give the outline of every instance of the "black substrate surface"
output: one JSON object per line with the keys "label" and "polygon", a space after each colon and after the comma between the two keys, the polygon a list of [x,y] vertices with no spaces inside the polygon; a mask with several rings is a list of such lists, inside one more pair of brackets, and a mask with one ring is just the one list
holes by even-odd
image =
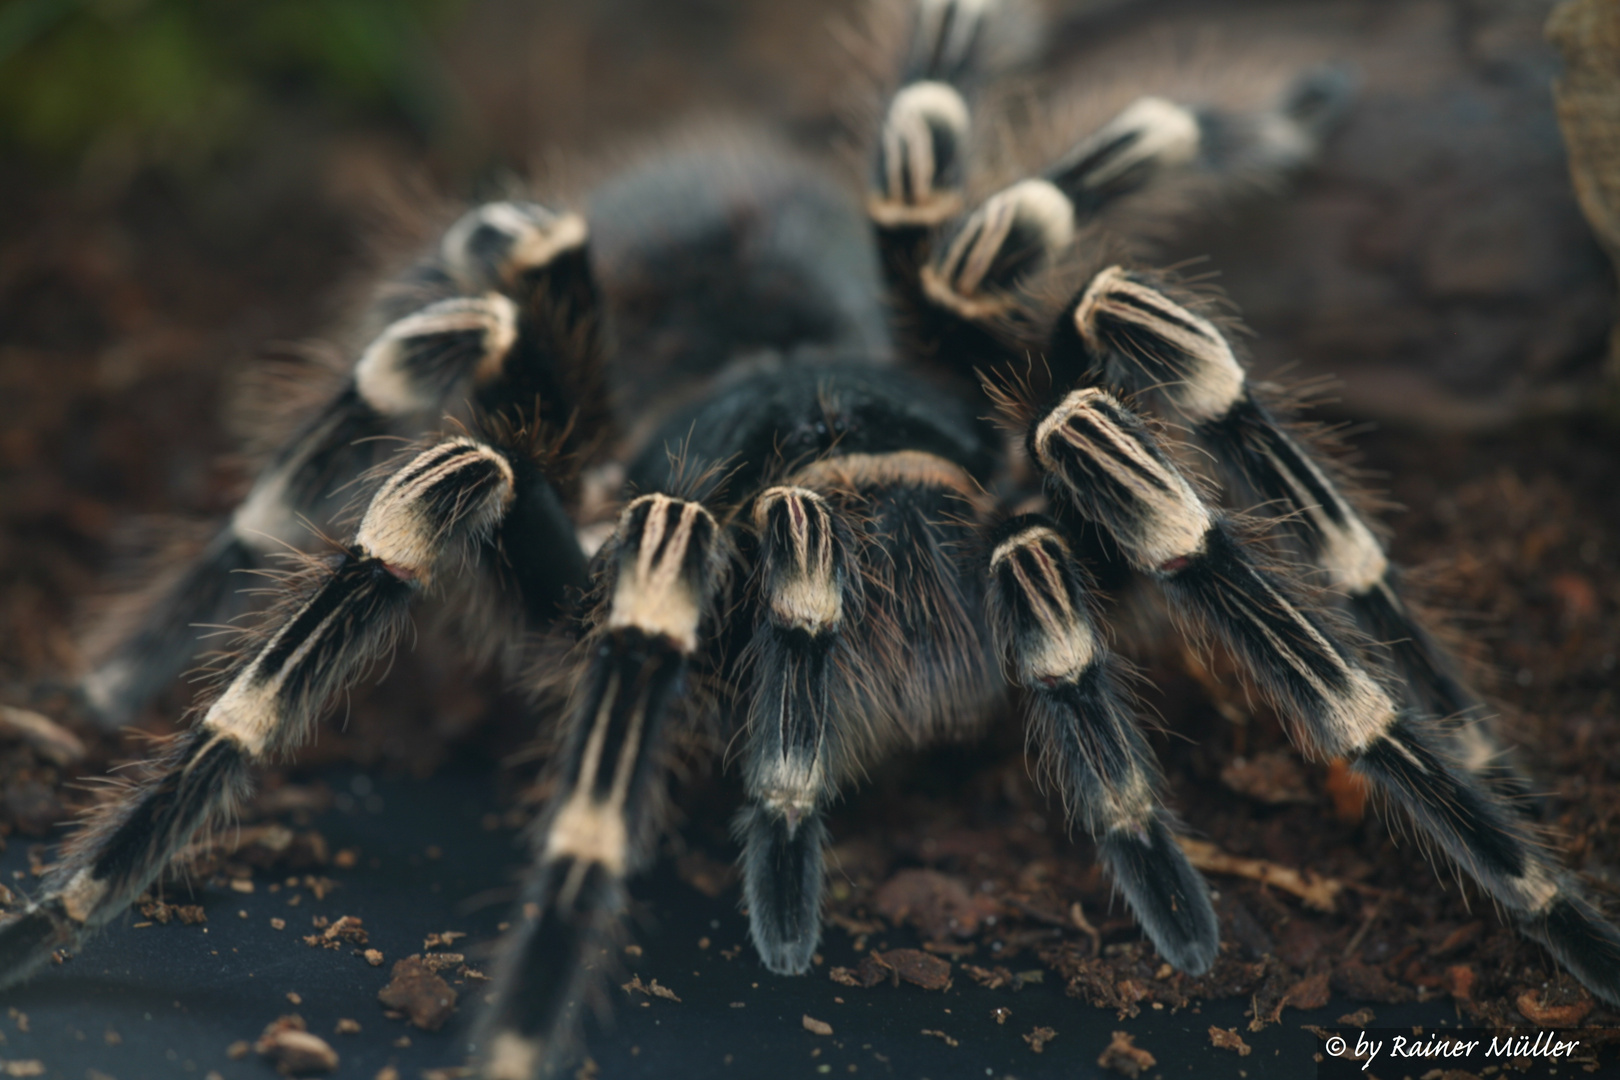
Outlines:
{"label": "black substrate surface", "polygon": [[[355,850],[355,866],[319,870],[336,884],[319,900],[299,873],[258,872],[251,894],[221,887],[168,888],[167,902],[203,906],[206,925],[149,925],[133,911],[72,958],[0,998],[0,1060],[41,1062],[45,1076],[90,1080],[182,1076],[273,1077],[274,1066],[254,1053],[232,1058],[231,1044],[253,1040],[275,1018],[296,1012],[342,1056],[334,1076],[372,1079],[391,1065],[402,1079],[464,1065],[472,1020],[490,984],[445,973],[461,997],[456,1014],[441,1032],[427,1032],[386,1016],[376,997],[396,960],[423,952],[426,936],[451,930],[468,935],[443,948],[465,953],[471,967],[489,971],[498,925],[506,920],[523,854],[514,831],[486,827],[498,807],[487,777],[454,770],[426,780],[384,779],[338,770],[324,779],[340,796],[314,824],[334,850]],[[1066,996],[1054,973],[1018,991],[982,989],[959,971],[949,990],[841,986],[826,976],[831,966],[859,962],[848,935],[829,926],[819,966],[806,978],[780,978],[765,972],[750,947],[735,888],[713,899],[682,881],[667,860],[635,884],[629,948],[610,959],[605,1009],[590,1026],[583,1060],[562,1074],[607,1077],[733,1077],[1078,1078],[1120,1075],[1100,1069],[1096,1060],[1114,1031],[1126,1031],[1158,1061],[1144,1077],[1230,1077],[1239,1080],[1317,1076],[1320,1039],[1301,1025],[1330,1026],[1355,1005],[1339,1001],[1313,1012],[1286,1011],[1280,1024],[1249,1033],[1244,1001],[1230,1000],[1123,1020]],[[357,916],[385,962],[372,967],[351,943],[334,950],[304,944],[318,917],[332,921]],[[1377,1007],[1379,1029],[1465,1027],[1448,1003]],[[26,889],[27,844],[13,842],[0,861],[6,880]],[[1253,1049],[1247,1057],[1211,1045],[1209,1027],[1234,1028]],[[633,977],[670,989],[680,1001],[620,990]],[[1058,1032],[1038,1055],[1022,1037],[1040,1026]],[[881,935],[889,948],[916,945],[907,931]],[[1416,1061],[1390,1075],[1422,1075],[1434,1065]],[[334,1034],[340,1017],[359,1021],[359,1034]],[[806,1015],[832,1026],[830,1037],[805,1029]]]}

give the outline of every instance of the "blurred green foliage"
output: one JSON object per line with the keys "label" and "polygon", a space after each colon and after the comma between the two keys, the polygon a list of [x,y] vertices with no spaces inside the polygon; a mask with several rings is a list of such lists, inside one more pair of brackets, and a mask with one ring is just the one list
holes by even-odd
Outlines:
{"label": "blurred green foliage", "polygon": [[428,43],[464,7],[464,0],[0,0],[0,148],[57,164],[73,164],[89,153],[107,149],[180,168],[201,163],[247,139],[275,110],[313,105],[335,113],[387,112],[431,136],[440,114],[441,76]]}

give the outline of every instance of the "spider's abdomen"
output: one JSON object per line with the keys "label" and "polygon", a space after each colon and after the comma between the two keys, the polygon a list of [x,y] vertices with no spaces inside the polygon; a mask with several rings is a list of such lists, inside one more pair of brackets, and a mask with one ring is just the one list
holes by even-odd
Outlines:
{"label": "spider's abdomen", "polygon": [[867,222],[849,193],[808,163],[755,137],[746,141],[712,138],[617,176],[593,192],[589,214],[594,272],[600,284],[613,337],[616,406],[632,417],[662,405],[685,384],[715,375],[736,360],[839,356],[886,357],[889,349],[876,254]]}

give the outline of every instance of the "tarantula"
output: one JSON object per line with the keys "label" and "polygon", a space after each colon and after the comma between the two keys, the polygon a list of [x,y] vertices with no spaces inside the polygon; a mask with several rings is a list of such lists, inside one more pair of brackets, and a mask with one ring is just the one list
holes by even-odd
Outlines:
{"label": "tarantula", "polygon": [[[748,802],[735,819],[752,941],[771,972],[805,973],[820,938],[826,808],[844,786],[887,752],[967,733],[1018,697],[1059,790],[1159,954],[1183,972],[1207,972],[1220,948],[1207,886],[1182,852],[1157,769],[1096,613],[1098,596],[1144,585],[1160,592],[1186,631],[1225,646],[1311,754],[1344,758],[1595,994],[1620,1004],[1620,936],[1541,845],[1523,804],[1527,787],[1490,736],[1482,703],[1410,608],[1376,531],[1278,401],[1249,380],[1231,321],[1169,274],[1086,262],[1076,231],[1108,205],[1188,175],[1221,190],[1280,175],[1308,159],[1349,96],[1344,74],[1320,70],[1297,80],[1270,109],[1239,115],[1142,98],[1043,171],[967,204],[971,102],[982,89],[998,10],[992,0],[919,0],[901,76],[876,136],[864,221],[833,184],[776,158],[735,159],[722,171],[695,155],[622,177],[597,193],[590,217],[514,200],[471,210],[377,304],[378,329],[342,387],[271,460],[230,522],[83,682],[85,700],[116,722],[193,661],[197,631],[237,610],[232,571],[258,568],[280,547],[310,544],[303,519],[332,524],[333,496],[373,469],[379,478],[349,541],[278,582],[276,601],[196,722],[78,834],[28,906],[0,924],[0,983],[13,983],[117,916],[199,832],[243,799],[255,765],[297,748],[332,696],[393,647],[418,596],[454,600],[473,650],[514,652],[525,632],[562,640],[525,679],[562,686],[563,702],[538,718],[557,740],[548,767],[553,799],[532,829],[533,863],[474,1048],[487,1077],[529,1078],[565,1053],[594,952],[611,932],[664,819],[665,775],[680,735],[707,721],[737,738]],[[1263,530],[1214,501],[1214,490],[1271,515]],[[383,436],[424,440],[379,467]]]}

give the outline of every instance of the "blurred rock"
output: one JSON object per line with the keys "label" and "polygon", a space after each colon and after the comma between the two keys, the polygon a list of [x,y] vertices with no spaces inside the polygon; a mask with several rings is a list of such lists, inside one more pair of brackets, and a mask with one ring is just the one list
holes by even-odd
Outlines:
{"label": "blurred rock", "polygon": [[[1615,264],[1620,268],[1620,7],[1598,0],[1567,0],[1554,9],[1546,28],[1548,39],[1560,50],[1565,62],[1565,73],[1553,83],[1558,115],[1567,145],[1573,184],[1581,206],[1595,234]],[[1620,394],[1620,325],[1610,337],[1608,372],[1611,390]]]}

